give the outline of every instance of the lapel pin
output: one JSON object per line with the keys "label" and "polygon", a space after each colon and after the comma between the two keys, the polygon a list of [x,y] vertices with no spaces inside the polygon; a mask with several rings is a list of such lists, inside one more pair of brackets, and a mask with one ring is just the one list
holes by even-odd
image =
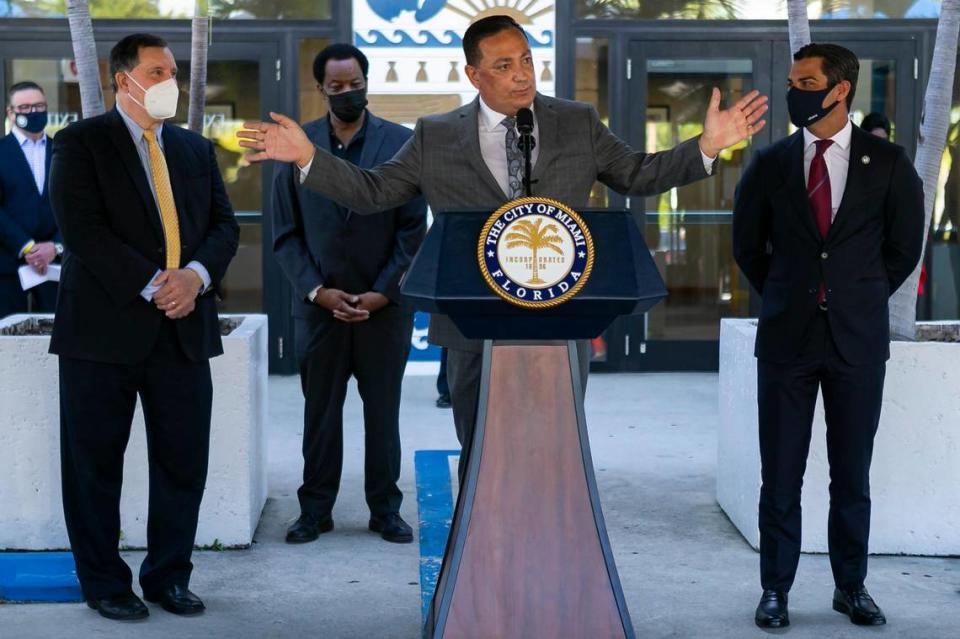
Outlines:
{"label": "lapel pin", "polygon": [[862,156],[861,160],[864,165],[866,165],[870,164],[871,159],[869,155],[866,155]]}

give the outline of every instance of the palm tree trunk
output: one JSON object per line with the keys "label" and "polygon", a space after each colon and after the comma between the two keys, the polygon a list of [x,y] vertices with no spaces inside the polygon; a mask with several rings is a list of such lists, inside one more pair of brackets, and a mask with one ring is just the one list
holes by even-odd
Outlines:
{"label": "palm tree trunk", "polygon": [[88,0],[67,0],[67,13],[79,83],[81,98],[82,116],[86,118],[102,114],[104,107],[96,46],[88,4]]}
{"label": "palm tree trunk", "polygon": [[811,42],[806,0],[787,0],[788,20],[788,26],[791,56],[804,46]]}
{"label": "palm tree trunk", "polygon": [[192,20],[190,97],[188,111],[188,128],[197,133],[202,133],[205,107],[205,92],[207,76],[207,56],[209,41],[209,18],[207,14],[205,0],[197,0],[195,7],[195,14]]}
{"label": "palm tree trunk", "polygon": [[[925,199],[924,253],[934,205],[942,160],[950,122],[950,113],[957,55],[958,35],[960,31],[960,0],[944,0],[942,4],[928,82],[925,94],[915,166],[923,182]],[[916,315],[917,295],[922,259],[921,263],[891,298],[890,307],[891,335],[892,339],[913,340],[916,335]]]}

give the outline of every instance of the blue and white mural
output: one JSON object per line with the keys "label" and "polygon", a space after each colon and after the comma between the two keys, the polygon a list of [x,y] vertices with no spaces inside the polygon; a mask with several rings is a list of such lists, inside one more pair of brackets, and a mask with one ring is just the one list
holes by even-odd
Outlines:
{"label": "blue and white mural", "polygon": [[354,44],[363,50],[370,60],[370,92],[377,95],[459,96],[461,104],[473,99],[476,93],[463,72],[462,35],[473,21],[494,14],[507,14],[515,18],[528,33],[538,71],[538,89],[549,96],[554,93],[555,28],[556,20],[553,0],[353,0],[353,22]]}

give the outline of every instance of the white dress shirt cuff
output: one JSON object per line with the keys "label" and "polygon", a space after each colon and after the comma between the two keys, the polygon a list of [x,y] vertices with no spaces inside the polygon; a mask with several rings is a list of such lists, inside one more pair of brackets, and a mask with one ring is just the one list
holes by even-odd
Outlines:
{"label": "white dress shirt cuff", "polygon": [[211,278],[206,268],[198,261],[192,261],[187,264],[185,268],[190,269],[197,273],[202,280],[203,284],[199,291],[199,295],[208,290],[211,284]]}
{"label": "white dress shirt cuff", "polygon": [[319,285],[312,290],[308,294],[308,298],[311,303],[314,303],[318,294],[322,287],[322,285]]}
{"label": "white dress shirt cuff", "polygon": [[705,170],[708,175],[713,175],[713,170],[714,164],[719,156],[711,158],[702,152],[704,151],[700,151]]}
{"label": "white dress shirt cuff", "polygon": [[313,162],[315,158],[315,156],[303,167],[298,167],[300,172],[299,183],[302,184],[305,180],[309,172]]}
{"label": "white dress shirt cuff", "polygon": [[154,281],[162,272],[161,270],[157,270],[148,283],[141,292],[140,294],[147,302],[151,302],[154,295],[161,287],[153,283]]}

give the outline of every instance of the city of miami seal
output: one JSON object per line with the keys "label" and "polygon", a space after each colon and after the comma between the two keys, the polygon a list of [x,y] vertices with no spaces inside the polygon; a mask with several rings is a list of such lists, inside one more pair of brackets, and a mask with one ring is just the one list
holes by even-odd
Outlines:
{"label": "city of miami seal", "polygon": [[582,218],[569,207],[555,200],[539,197],[526,197],[513,200],[503,205],[490,216],[484,225],[478,241],[478,262],[483,277],[493,292],[511,304],[530,309],[542,309],[554,307],[565,302],[577,294],[588,280],[594,263],[594,244],[590,233]]}

